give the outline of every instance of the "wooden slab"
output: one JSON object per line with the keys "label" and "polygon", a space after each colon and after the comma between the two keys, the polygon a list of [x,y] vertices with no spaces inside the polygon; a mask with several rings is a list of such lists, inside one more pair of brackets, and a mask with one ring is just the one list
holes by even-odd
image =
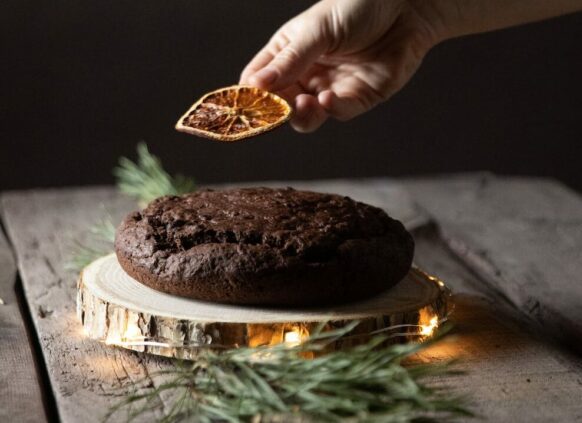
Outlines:
{"label": "wooden slab", "polygon": [[[290,332],[300,336],[308,336],[310,329],[323,322],[340,328],[357,320],[361,321],[356,331],[362,341],[372,333],[387,330],[397,325],[403,336],[393,340],[400,343],[406,335],[411,340],[419,339],[423,330],[431,331],[447,317],[449,292],[442,283],[419,269],[414,268],[397,284],[372,298],[335,306],[304,308],[273,308],[212,303],[171,295],[154,290],[140,283],[127,274],[120,265],[115,254],[110,254],[94,261],[82,271],[78,284],[77,303],[77,316],[87,336],[100,342],[164,356],[191,359],[197,359],[200,347],[233,348],[237,346],[247,346],[270,345],[283,342]],[[353,345],[342,340],[334,347],[343,348]]]}
{"label": "wooden slab", "polygon": [[[111,390],[165,366],[167,361],[117,349],[112,349],[82,338],[74,315],[75,285],[76,275],[61,269],[66,256],[66,238],[79,238],[89,225],[105,212],[95,203],[104,203],[115,217],[133,205],[107,188],[87,189],[19,192],[3,195],[5,223],[16,251],[28,302],[46,361],[61,420],[66,422],[99,421],[108,406],[118,399]],[[444,380],[462,393],[470,395],[478,412],[491,421],[518,422],[574,421],[581,416],[581,362],[558,348],[527,333],[519,324],[518,313],[497,291],[490,291],[493,300],[475,296],[476,287],[483,289],[483,282],[468,265],[468,261],[461,262],[439,238],[427,229],[416,232],[417,250],[415,259],[418,265],[440,276],[459,293],[471,294],[462,297],[453,316],[457,323],[457,337],[446,349],[419,359],[438,360],[448,357],[461,357],[467,375]],[[438,181],[430,188],[429,181],[416,182],[403,181],[415,190],[423,187],[426,196],[438,190]],[[414,194],[412,199],[423,204],[429,213],[438,216],[435,206]],[[369,185],[394,186],[394,180],[375,179]],[[355,192],[366,182],[360,180],[352,187],[347,180],[344,187]],[[471,225],[458,229],[460,233],[474,230]],[[378,194],[378,202],[382,202],[382,194]]]}
{"label": "wooden slab", "polygon": [[[69,255],[71,242],[82,238],[86,233],[88,227],[108,214],[116,221],[120,221],[123,215],[136,207],[133,202],[117,194],[114,189],[105,187],[52,190],[36,190],[7,193],[2,195],[0,204],[4,207],[4,222],[15,249],[22,278],[24,291],[42,350],[60,419],[65,422],[91,421],[98,420],[110,406],[118,401],[124,390],[112,392],[112,388],[129,386],[130,382],[140,380],[167,364],[164,360],[107,347],[82,336],[81,328],[75,316],[75,287],[77,275],[64,270],[64,265]],[[369,197],[373,197],[373,191],[366,191],[366,185],[363,181],[351,186],[347,181],[330,181],[319,185],[306,183],[311,189],[327,191],[332,187],[351,195],[366,192]],[[378,191],[377,199],[369,198],[381,205],[401,195],[402,191],[391,183],[385,189]],[[409,210],[410,201],[390,201],[393,215],[407,218],[393,209]],[[410,215],[412,224],[419,217],[414,211]]]}
{"label": "wooden slab", "polygon": [[438,285],[422,276],[422,273],[412,270],[401,282],[372,298],[347,304],[317,308],[271,308],[211,303],[167,294],[152,289],[140,283],[123,271],[114,253],[95,261],[83,271],[81,282],[92,294],[101,300],[127,309],[162,317],[206,323],[250,323],[254,324],[298,322],[318,322],[361,319],[399,313],[415,311],[436,301],[441,294]]}
{"label": "wooden slab", "polygon": [[492,289],[505,298],[546,332],[582,351],[582,250],[582,197],[556,181],[530,178],[502,178],[486,174],[408,181],[406,185],[417,201],[438,221],[447,246],[462,260]]}
{"label": "wooden slab", "polygon": [[15,290],[15,284],[17,280],[16,266],[14,262],[11,249],[4,237],[0,226],[0,370],[0,421],[31,422],[41,422],[46,421],[38,378],[26,329],[19,307]]}
{"label": "wooden slab", "polygon": [[[117,402],[130,382],[147,378],[149,373],[161,368],[164,362],[146,357],[141,357],[129,351],[112,349],[84,337],[75,314],[76,282],[77,274],[63,270],[72,241],[86,233],[86,228],[108,213],[117,218],[133,207],[133,203],[117,195],[109,188],[36,191],[4,194],[1,199],[4,210],[4,223],[16,252],[25,295],[42,350],[59,417],[64,422],[88,422],[99,421],[110,406]],[[159,418],[159,413],[145,417],[151,419]]]}
{"label": "wooden slab", "polygon": [[[437,378],[434,383],[450,385],[460,394],[470,398],[471,407],[484,421],[506,423],[527,422],[571,422],[580,420],[582,413],[582,360],[567,351],[528,332],[529,327],[514,307],[494,293],[487,297],[483,296],[482,281],[465,264],[451,256],[447,246],[440,238],[434,227],[416,234],[416,254],[415,259],[420,266],[430,269],[449,284],[457,293],[453,298],[455,309],[451,317],[454,328],[449,338],[419,355],[419,361],[430,362],[459,359],[458,368],[466,373],[458,376]],[[471,423],[482,419],[466,419]]]}

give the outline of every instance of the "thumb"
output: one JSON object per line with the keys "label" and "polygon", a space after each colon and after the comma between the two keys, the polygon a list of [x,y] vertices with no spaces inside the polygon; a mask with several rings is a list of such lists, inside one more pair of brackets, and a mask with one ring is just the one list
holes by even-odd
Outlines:
{"label": "thumb", "polygon": [[273,56],[271,61],[253,75],[249,77],[249,82],[253,85],[273,91],[277,91],[285,89],[295,83],[301,76],[326,50],[324,39],[319,39],[314,35],[299,34],[292,36],[286,36],[282,33],[276,35],[273,40],[269,43],[281,46]]}

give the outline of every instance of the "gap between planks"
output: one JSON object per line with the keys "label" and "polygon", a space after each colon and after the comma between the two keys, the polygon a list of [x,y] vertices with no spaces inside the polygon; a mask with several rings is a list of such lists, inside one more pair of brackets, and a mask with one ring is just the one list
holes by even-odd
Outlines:
{"label": "gap between planks", "polygon": [[1,224],[0,227],[0,299],[0,354],[0,388],[0,421],[35,422],[42,422],[47,420],[44,409],[40,386],[32,351],[23,314],[26,311],[20,308],[15,287],[17,279],[17,270],[14,261],[11,248],[4,236]]}
{"label": "gap between planks", "polygon": [[495,292],[504,297],[542,331],[582,352],[582,293],[582,197],[556,181],[540,178],[499,177],[489,174],[472,174],[449,177],[405,181],[405,185],[419,204],[437,220],[444,240],[453,253],[479,276],[481,289]]}
{"label": "gap between planks", "polygon": [[[99,420],[107,410],[132,389],[131,382],[152,384],[149,374],[165,367],[163,361],[108,347],[85,339],[75,316],[74,290],[76,281],[76,274],[64,270],[64,263],[70,251],[72,241],[83,235],[88,227],[107,213],[117,218],[133,207],[130,202],[114,194],[111,189],[82,190],[72,193],[62,190],[3,194],[2,199],[6,227],[17,254],[23,287],[51,382],[59,416],[63,422],[91,421]],[[157,419],[162,415],[157,411],[143,417],[147,419]],[[123,416],[117,416],[118,420],[123,420]],[[99,205],[107,205],[107,210]]]}
{"label": "gap between planks", "polygon": [[[7,225],[17,251],[26,296],[32,310],[37,310],[33,317],[55,392],[55,397],[62,421],[97,420],[108,406],[118,399],[111,394],[113,386],[123,386],[167,365],[168,361],[106,347],[84,339],[79,332],[80,326],[73,315],[75,275],[61,271],[66,252],[66,237],[78,238],[104,211],[94,204],[104,203],[115,220],[135,206],[107,188],[89,189],[10,193],[2,198],[2,202],[6,208]],[[576,417],[581,413],[578,399],[581,395],[579,363],[552,345],[548,345],[513,327],[511,318],[502,319],[500,328],[486,333],[473,328],[469,314],[458,321],[463,330],[457,338],[458,344],[449,352],[453,357],[461,353],[469,371],[467,377],[450,381],[457,389],[476,394],[476,407],[485,417],[497,416],[496,421],[515,421],[515,410],[522,412],[534,404],[544,404],[544,414],[528,413],[531,421],[548,421],[549,412],[560,417]],[[476,292],[471,287],[482,283],[456,261],[437,239],[418,238],[416,259],[419,265],[443,278],[460,292]],[[468,296],[467,311],[486,310],[473,319],[479,327],[496,328],[487,318],[493,316],[503,317],[495,303]],[[539,380],[538,386],[527,381],[521,384],[521,397],[512,401],[511,393],[503,392],[529,374],[531,380]],[[494,347],[487,347],[497,339],[517,345],[508,355]],[[351,185],[345,180],[343,188],[357,193],[364,181]],[[394,180],[374,180],[370,184],[391,186]],[[560,394],[548,395],[539,385]],[[434,210],[427,206],[428,211],[434,214]]]}

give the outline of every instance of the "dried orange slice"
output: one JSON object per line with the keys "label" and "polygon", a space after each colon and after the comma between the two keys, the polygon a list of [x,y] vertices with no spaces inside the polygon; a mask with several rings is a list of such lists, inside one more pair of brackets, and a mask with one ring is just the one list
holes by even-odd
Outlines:
{"label": "dried orange slice", "polygon": [[235,141],[254,136],[273,129],[289,119],[292,111],[288,103],[280,97],[272,93],[255,87],[235,85],[230,87],[222,88],[206,94],[193,105],[179,120],[176,125],[178,131],[222,141]]}

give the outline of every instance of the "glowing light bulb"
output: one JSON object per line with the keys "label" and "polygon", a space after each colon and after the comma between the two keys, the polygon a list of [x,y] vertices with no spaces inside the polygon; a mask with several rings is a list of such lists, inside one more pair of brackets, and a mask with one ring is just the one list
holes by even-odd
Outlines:
{"label": "glowing light bulb", "polygon": [[289,331],[284,334],[284,341],[286,344],[293,345],[299,345],[301,341],[301,337],[298,331]]}
{"label": "glowing light bulb", "polygon": [[438,327],[438,316],[433,316],[430,320],[428,324],[421,325],[420,324],[421,328],[420,334],[423,336],[428,337],[432,335],[437,327]]}
{"label": "glowing light bulb", "polygon": [[137,325],[128,325],[126,329],[124,334],[123,339],[128,340],[135,340],[136,338],[140,339],[139,338],[143,339],[143,335],[142,335],[141,331]]}

